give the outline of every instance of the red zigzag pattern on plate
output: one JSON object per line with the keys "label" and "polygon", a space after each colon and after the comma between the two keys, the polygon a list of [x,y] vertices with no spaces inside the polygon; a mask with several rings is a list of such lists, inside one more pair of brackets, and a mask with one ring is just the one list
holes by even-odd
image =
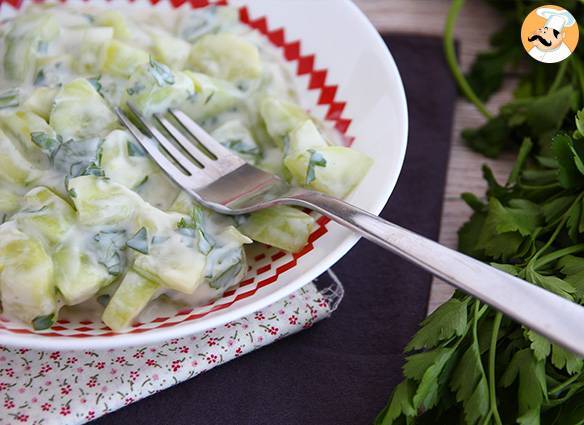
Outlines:
{"label": "red zigzag pattern on plate", "polygon": [[[347,103],[334,101],[339,87],[335,85],[326,85],[327,71],[326,69],[315,70],[315,55],[309,55],[303,56],[301,53],[301,43],[299,40],[290,42],[285,41],[284,29],[281,28],[269,31],[267,17],[262,17],[255,19],[251,19],[247,7],[240,8],[240,21],[257,30],[268,38],[272,44],[283,49],[286,60],[291,61],[297,61],[298,65],[297,70],[297,76],[309,75],[309,89],[314,90],[320,90],[321,94],[318,100],[318,105],[329,105],[329,109],[326,115],[327,120],[336,122],[335,128],[345,135],[352,121],[341,116]],[[349,145],[353,142],[351,138]]]}
{"label": "red zigzag pattern on plate", "polygon": [[[282,49],[286,60],[290,62],[297,62],[297,76],[309,75],[309,89],[321,91],[317,104],[330,106],[325,119],[335,123],[335,127],[345,138],[345,143],[350,146],[354,139],[346,134],[352,120],[342,117],[346,103],[335,100],[339,86],[326,84],[327,69],[315,69],[316,58],[314,54],[308,55],[301,55],[301,42],[297,40],[289,42],[285,41],[285,31],[282,27],[271,31],[266,17],[251,18],[247,7],[240,7],[239,12],[240,21],[263,34],[274,45]],[[148,324],[138,323],[127,333],[143,333],[155,329],[164,328],[199,319],[211,313],[226,309],[241,300],[251,297],[261,288],[275,283],[281,274],[296,266],[299,259],[313,250],[315,241],[328,232],[326,226],[331,220],[325,217],[320,217],[317,221],[318,228],[310,235],[307,246],[297,253],[291,255],[291,259],[275,269],[275,273],[258,281],[253,289],[238,294],[230,302],[224,299],[236,294],[236,289],[229,290],[219,299],[200,307],[179,311],[174,317],[159,317]],[[49,337],[88,338],[99,336],[118,336],[106,326],[88,321],[80,322],[82,326],[73,328],[65,326],[71,323],[66,320],[62,320],[52,327],[50,332],[37,333],[27,329],[8,327],[9,321],[0,317],[0,328],[15,334],[32,334]],[[256,275],[241,282],[237,288],[243,288],[253,284],[258,276],[266,273],[272,269],[274,262],[288,255],[280,250],[269,257],[270,263],[256,270]],[[206,0],[168,0],[176,8],[188,3],[193,8],[202,8],[212,4],[222,6],[227,5],[229,0],[220,0],[213,2]],[[4,2],[18,9],[24,0],[0,0],[0,7]],[[261,254],[253,260],[258,261],[266,258],[266,254]],[[163,0],[149,0],[154,5]],[[63,331],[76,331],[74,334],[60,333]],[[202,313],[194,311],[211,307]],[[32,0],[36,3],[43,3],[45,0]],[[147,326],[155,322],[157,326]],[[59,0],[64,3],[68,0]]]}

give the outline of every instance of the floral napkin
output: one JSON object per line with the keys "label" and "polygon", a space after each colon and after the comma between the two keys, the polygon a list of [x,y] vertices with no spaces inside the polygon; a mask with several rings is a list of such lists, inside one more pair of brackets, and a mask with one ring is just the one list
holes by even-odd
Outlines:
{"label": "floral napkin", "polygon": [[342,298],[343,289],[335,275],[329,272],[333,281],[332,285],[320,291],[315,283],[311,283],[285,298],[260,311],[236,321],[187,337],[171,340],[157,346],[111,350],[98,352],[86,351],[48,352],[0,347],[0,424],[55,424],[64,425],[85,423],[213,368],[308,327],[330,315]]}

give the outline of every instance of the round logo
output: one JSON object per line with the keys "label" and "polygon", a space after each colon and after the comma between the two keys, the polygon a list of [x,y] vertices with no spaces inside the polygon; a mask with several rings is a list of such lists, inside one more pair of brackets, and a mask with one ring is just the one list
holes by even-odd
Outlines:
{"label": "round logo", "polygon": [[535,9],[528,14],[523,23],[521,30],[521,40],[525,49],[531,57],[540,62],[545,63],[555,63],[563,60],[570,56],[577,46],[579,35],[578,25],[570,12],[558,6],[552,5],[546,5]]}

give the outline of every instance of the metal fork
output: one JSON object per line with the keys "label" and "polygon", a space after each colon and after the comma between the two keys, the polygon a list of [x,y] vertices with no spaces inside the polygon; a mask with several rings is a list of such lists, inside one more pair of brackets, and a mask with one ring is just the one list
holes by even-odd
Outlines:
{"label": "metal fork", "polygon": [[139,130],[121,109],[115,109],[119,119],[168,176],[204,206],[221,214],[241,215],[278,205],[292,205],[310,208],[349,228],[382,247],[401,256],[465,292],[472,295],[548,338],[584,357],[584,333],[580,328],[584,322],[584,308],[543,289],[384,220],[342,200],[316,192],[291,186],[277,176],[250,165],[212,138],[207,132],[180,110],[170,109],[169,113],[180,126],[174,125],[168,117],[158,114],[153,117],[171,137],[174,143],[130,104],[128,106],[145,133]]}

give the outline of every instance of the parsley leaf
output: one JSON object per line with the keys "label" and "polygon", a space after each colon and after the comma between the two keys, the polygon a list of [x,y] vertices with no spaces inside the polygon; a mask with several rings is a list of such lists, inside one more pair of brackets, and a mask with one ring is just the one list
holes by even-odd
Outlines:
{"label": "parsley leaf", "polygon": [[126,242],[127,247],[146,255],[149,253],[149,240],[147,228],[143,227],[138,230],[136,234]]}
{"label": "parsley leaf", "polygon": [[[488,191],[482,196],[463,193],[463,199],[472,209],[472,216],[459,230],[459,250],[488,263],[500,270],[518,277],[568,299],[584,304],[584,50],[577,49],[570,59],[559,64],[544,66],[532,60],[523,61],[516,76],[519,82],[512,98],[493,116],[482,102],[501,87],[506,71],[514,68],[525,55],[515,33],[534,6],[529,0],[488,0],[499,12],[504,24],[492,39],[492,49],[477,58],[466,81],[456,60],[453,32],[463,0],[453,0],[446,27],[446,57],[462,92],[487,119],[484,125],[463,132],[463,138],[472,148],[489,157],[497,157],[504,151],[517,153],[517,159],[505,184],[500,184],[489,167],[482,167]],[[409,354],[403,369],[404,379],[376,420],[376,424],[446,423],[534,425],[580,423],[584,414],[581,403],[584,392],[584,360],[556,344],[457,290],[451,300],[426,319],[405,349]],[[575,14],[584,14],[584,3],[560,0],[560,5]],[[474,313],[469,315],[469,305],[474,307]]]}
{"label": "parsley leaf", "polygon": [[98,76],[91,78],[90,78],[87,80],[94,88],[99,94],[102,94],[101,89],[102,91],[101,76],[102,75],[98,75]]}
{"label": "parsley leaf", "polygon": [[305,183],[307,185],[314,181],[316,177],[315,167],[319,166],[320,167],[326,167],[327,162],[322,153],[316,151],[312,149],[308,149],[310,156],[309,160],[306,174]]}
{"label": "parsley leaf", "polygon": [[449,363],[455,351],[453,348],[443,348],[435,350],[437,353],[433,363],[424,371],[413,399],[413,404],[416,410],[422,409],[427,410],[435,406],[439,402],[440,389],[439,380],[444,378],[443,374],[448,374],[449,370]]}
{"label": "parsley leaf", "polygon": [[20,102],[19,100],[20,90],[19,88],[13,88],[7,90],[0,93],[0,109],[9,108],[19,106]]}
{"label": "parsley leaf", "polygon": [[451,338],[454,336],[460,336],[467,330],[467,301],[463,301],[456,299],[451,299],[436,310],[422,322],[421,327],[416,334],[405,348],[405,352],[416,350],[423,348],[431,348],[436,346],[440,341]]}
{"label": "parsley leaf", "polygon": [[106,268],[111,275],[117,276],[122,272],[125,262],[125,257],[122,251],[126,243],[126,232],[122,230],[111,230],[97,233],[93,238],[92,244],[97,256],[98,262],[106,267]]}
{"label": "parsley leaf", "polygon": [[143,148],[139,145],[135,143],[128,141],[127,143],[127,147],[128,155],[131,157],[145,157],[146,153]]}
{"label": "parsley leaf", "polygon": [[159,86],[172,85],[175,83],[175,78],[172,72],[169,67],[163,64],[156,61],[151,57],[149,63],[149,69],[150,73],[156,82]]}
{"label": "parsley leaf", "polygon": [[378,416],[375,421],[375,425],[385,425],[390,424],[402,415],[409,416],[414,416],[416,413],[412,401],[415,389],[415,384],[408,380],[406,380],[396,386],[394,390],[390,401],[386,407]]}
{"label": "parsley leaf", "polygon": [[39,316],[35,317],[32,322],[33,329],[37,331],[45,330],[50,328],[55,322],[55,315],[53,314],[48,314],[50,315]]}
{"label": "parsley leaf", "polygon": [[50,137],[47,133],[43,132],[31,132],[31,138],[32,142],[42,150],[47,156],[52,157],[59,148],[60,148],[61,142],[57,137]]}
{"label": "parsley leaf", "polygon": [[531,415],[533,411],[539,413],[541,406],[547,395],[547,384],[545,378],[545,370],[543,361],[538,361],[531,350],[528,348],[516,352],[508,366],[501,377],[500,384],[504,387],[508,387],[518,380],[518,416],[529,414]]}
{"label": "parsley leaf", "polygon": [[204,221],[205,221],[204,210],[201,206],[196,205],[191,212],[190,219],[188,220],[181,218],[177,224],[177,228],[180,233],[186,236],[198,239],[198,247],[201,252],[206,255],[209,254],[214,247],[215,242],[210,234],[206,231]]}

